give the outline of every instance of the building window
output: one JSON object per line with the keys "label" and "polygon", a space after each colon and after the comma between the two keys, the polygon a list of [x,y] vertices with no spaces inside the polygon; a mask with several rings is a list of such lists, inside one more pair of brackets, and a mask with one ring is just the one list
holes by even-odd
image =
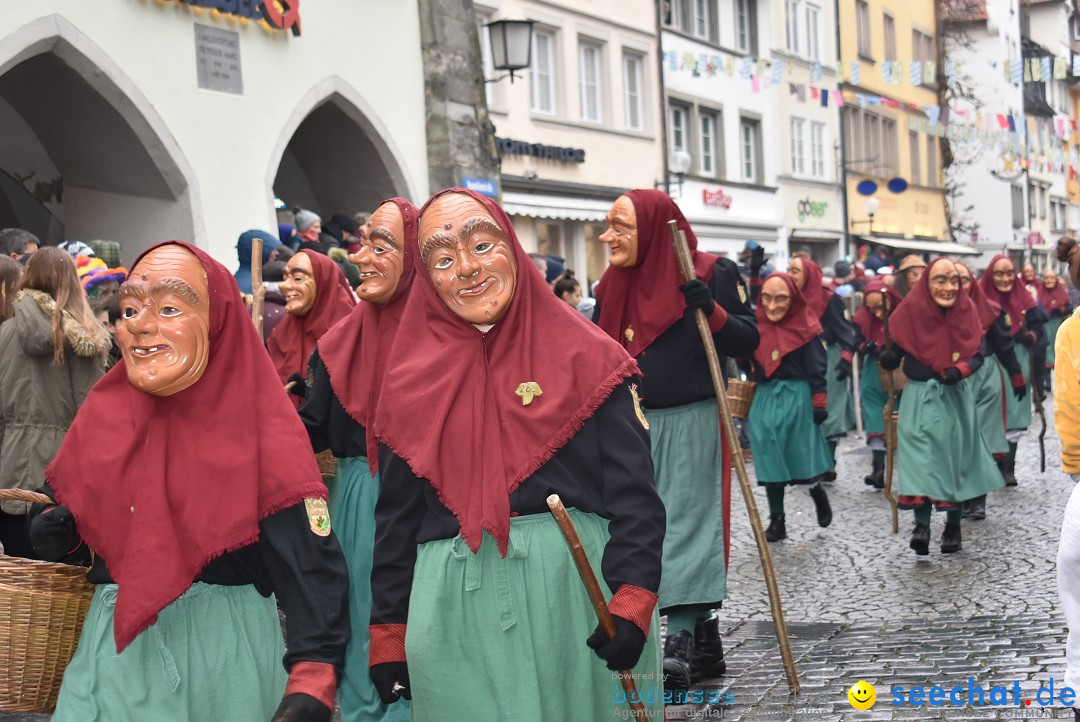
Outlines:
{"label": "building window", "polygon": [[703,176],[715,177],[717,173],[717,117],[714,113],[702,111],[700,115],[699,156],[699,174]]}
{"label": "building window", "polygon": [[1064,232],[1066,228],[1066,200],[1061,198],[1055,198],[1051,197],[1050,203],[1051,217],[1051,229],[1056,232]]}
{"label": "building window", "polygon": [[932,188],[939,187],[938,149],[937,138],[932,136],[928,136],[927,141],[927,166],[926,170],[927,176],[927,185]]}
{"label": "building window", "polygon": [[1034,221],[1037,216],[1037,203],[1038,199],[1035,184],[1028,182],[1028,213],[1029,221]]}
{"label": "building window", "polygon": [[581,43],[579,53],[580,75],[581,115],[582,120],[589,122],[599,123],[603,121],[602,63],[602,47],[594,44]]}
{"label": "building window", "polygon": [[533,112],[551,115],[556,114],[555,81],[555,38],[553,33],[536,29],[533,38],[533,56],[530,71],[531,99],[531,108]]}
{"label": "building window", "polygon": [[694,0],[693,32],[694,36],[702,39],[708,40],[710,36],[710,0]]}
{"label": "building window", "polygon": [[[862,133],[861,116],[859,110],[852,106],[847,106],[842,109],[845,135],[845,152],[848,164],[858,164],[864,161],[862,150]],[[858,168],[862,166],[854,166]]]}
{"label": "building window", "polygon": [[822,60],[821,47],[820,24],[820,9],[812,5],[807,5],[806,12],[807,57],[812,60],[818,61]]}
{"label": "building window", "polygon": [[1039,215],[1040,219],[1045,220],[1047,217],[1047,186],[1040,184],[1038,185],[1039,195]]}
{"label": "building window", "polygon": [[898,142],[897,123],[894,119],[882,118],[881,122],[883,165],[887,167],[890,174],[899,174],[899,159]]}
{"label": "building window", "polygon": [[791,169],[792,175],[805,175],[805,145],[804,136],[805,120],[797,118],[791,118],[789,122]]}
{"label": "building window", "polygon": [[919,135],[915,132],[909,132],[909,157],[911,166],[910,177],[911,185],[922,185],[921,159]]}
{"label": "building window", "polygon": [[1019,230],[1024,224],[1024,191],[1022,186],[1016,185],[1011,185],[1011,195],[1012,227]]}
{"label": "building window", "polygon": [[670,106],[669,117],[670,145],[670,151],[688,151],[687,124],[688,114],[688,108],[674,104]]}
{"label": "building window", "polygon": [[683,21],[685,4],[684,6],[684,0],[663,0],[663,20],[665,25],[680,29],[684,27]]}
{"label": "building window", "polygon": [[881,153],[882,146],[881,131],[881,117],[864,111],[862,115],[863,134],[863,145],[861,158],[863,162],[863,168],[872,169],[881,165],[883,161]]}
{"label": "building window", "polygon": [[716,14],[717,0],[663,0],[663,23],[668,26],[687,34],[711,42],[717,42]]}
{"label": "building window", "polygon": [[[913,60],[923,63],[936,61],[936,49],[933,37],[918,30],[912,30],[912,52]],[[936,82],[935,78],[930,74],[923,73],[923,86],[933,86]]]}
{"label": "building window", "polygon": [[760,125],[758,121],[743,118],[740,124],[740,136],[742,177],[744,181],[755,183],[761,183],[760,152]]}
{"label": "building window", "polygon": [[624,99],[625,122],[627,129],[640,131],[644,129],[644,115],[642,86],[643,80],[643,61],[641,56],[627,53],[623,55]]}
{"label": "building window", "polygon": [[802,0],[785,0],[786,18],[786,48],[790,52],[797,55],[801,54],[800,47],[800,23],[799,18],[803,11],[803,5]]}
{"label": "building window", "polygon": [[896,27],[894,17],[888,13],[883,13],[884,60],[889,61],[897,61],[896,35]]}
{"label": "building window", "polygon": [[857,42],[857,51],[859,55],[867,58],[871,58],[870,17],[870,10],[868,0],[856,0],[856,20]]}
{"label": "building window", "polygon": [[811,122],[810,127],[811,167],[811,175],[817,178],[826,178],[825,155],[825,124],[818,122]]}
{"label": "building window", "polygon": [[749,0],[735,0],[735,20],[736,42],[737,49],[744,53],[755,54],[756,48],[755,4]]}

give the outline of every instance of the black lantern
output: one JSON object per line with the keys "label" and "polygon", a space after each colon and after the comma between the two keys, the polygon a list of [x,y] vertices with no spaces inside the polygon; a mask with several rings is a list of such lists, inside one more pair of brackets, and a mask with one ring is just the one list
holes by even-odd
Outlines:
{"label": "black lantern", "polygon": [[[530,20],[503,20],[492,21],[484,26],[488,29],[493,68],[499,71],[507,71],[512,83],[515,77],[515,71],[529,67],[531,60],[532,28],[535,22]],[[503,75],[492,79],[485,80],[485,82],[495,82],[508,76]]]}

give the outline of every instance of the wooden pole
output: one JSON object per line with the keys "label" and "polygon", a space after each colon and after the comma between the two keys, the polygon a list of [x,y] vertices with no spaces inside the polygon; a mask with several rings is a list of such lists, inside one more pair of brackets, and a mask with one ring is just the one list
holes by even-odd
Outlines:
{"label": "wooden pole", "polygon": [[253,297],[252,304],[252,319],[261,340],[263,339],[263,313],[266,290],[262,278],[263,238],[253,238],[251,262],[251,270]]}
{"label": "wooden pole", "polygon": [[[600,624],[608,639],[612,639],[616,632],[614,620],[608,608],[605,596],[596,577],[575,527],[558,495],[553,494],[547,497],[547,504],[566,540],[573,559],[592,603]],[[636,687],[631,670],[618,671],[630,708],[644,718],[646,711]]]}
{"label": "wooden pole", "polygon": [[[718,406],[721,427],[729,445],[744,501],[748,512],[768,592],[773,621],[789,687],[792,692],[798,692],[800,687],[783,616],[781,601],[774,568],[743,457],[728,404],[718,357],[706,316],[699,308],[695,314],[697,324],[706,353]],[[696,278],[685,236],[678,228],[676,221],[672,220],[668,224],[682,276],[688,282]]]}
{"label": "wooden pole", "polygon": [[[887,374],[887,389],[888,399],[883,410],[883,422],[885,431],[886,447],[886,464],[884,486],[884,493],[890,505],[891,515],[892,533],[896,534],[899,530],[898,521],[898,508],[897,501],[892,489],[892,483],[895,460],[897,429],[897,424],[894,418],[895,400],[895,382],[893,374],[890,370]],[[892,351],[892,344],[889,326],[889,318],[891,311],[889,297],[885,290],[881,291],[884,329],[886,350]]]}

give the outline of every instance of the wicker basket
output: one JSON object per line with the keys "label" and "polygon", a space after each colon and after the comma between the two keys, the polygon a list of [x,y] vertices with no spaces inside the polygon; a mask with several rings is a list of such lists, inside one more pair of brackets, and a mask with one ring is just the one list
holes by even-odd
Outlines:
{"label": "wicker basket", "polygon": [[[75,651],[94,588],[86,580],[87,568],[24,559],[0,555],[0,711],[48,712],[54,709],[65,669]],[[0,490],[0,500],[24,501],[41,504],[54,502],[45,495],[19,490]]]}
{"label": "wicker basket", "polygon": [[756,383],[739,379],[729,379],[727,386],[726,393],[730,411],[733,418],[748,418],[756,387]]}
{"label": "wicker basket", "polygon": [[324,480],[333,479],[336,473],[336,459],[330,450],[326,450],[315,455],[320,472]]}

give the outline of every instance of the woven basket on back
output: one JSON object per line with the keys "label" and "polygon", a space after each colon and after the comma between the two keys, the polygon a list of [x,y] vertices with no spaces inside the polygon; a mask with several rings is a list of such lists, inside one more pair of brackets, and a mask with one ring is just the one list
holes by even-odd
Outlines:
{"label": "woven basket on back", "polygon": [[750,408],[756,388],[756,383],[739,379],[730,379],[727,383],[726,393],[732,417],[744,419],[748,418]]}
{"label": "woven basket on back", "polygon": [[[86,580],[87,568],[24,559],[0,555],[0,711],[47,712],[54,709],[65,669],[75,651],[94,588]],[[41,504],[54,503],[45,495],[19,490],[0,490],[0,500],[24,501]]]}
{"label": "woven basket on back", "polygon": [[331,450],[325,450],[315,455],[320,472],[325,481],[331,479],[336,475],[336,460]]}

